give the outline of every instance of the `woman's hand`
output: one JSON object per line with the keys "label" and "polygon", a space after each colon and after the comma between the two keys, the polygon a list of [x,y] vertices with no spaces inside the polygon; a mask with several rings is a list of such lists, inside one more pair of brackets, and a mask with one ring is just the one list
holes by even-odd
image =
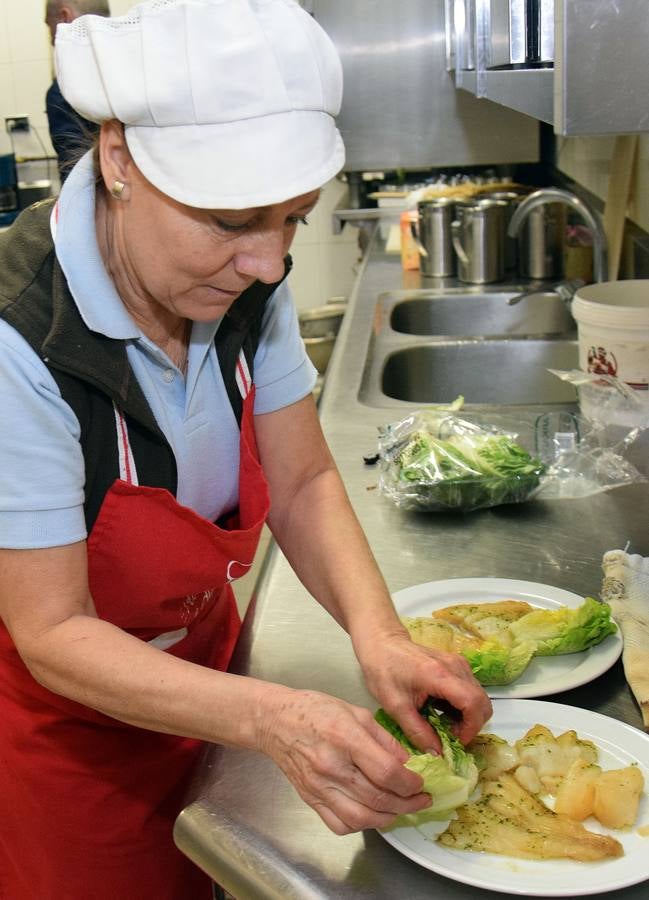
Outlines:
{"label": "woman's hand", "polygon": [[429,696],[442,702],[442,707],[458,716],[452,730],[465,745],[476,735],[492,714],[492,707],[488,696],[473,675],[468,661],[462,655],[425,648],[413,642],[405,630],[398,626],[383,633],[365,634],[355,647],[368,688],[379,703],[400,725],[410,740],[421,749],[439,751],[440,743],[436,733],[417,711]]}
{"label": "woman's hand", "polygon": [[418,811],[430,805],[430,795],[421,792],[422,778],[403,766],[409,755],[388,732],[375,722],[371,712],[325,694],[311,691],[288,691],[282,693],[276,702],[269,703],[258,749],[271,757],[287,776],[303,800],[315,810],[334,833],[342,835],[368,828],[388,827],[398,814]]}

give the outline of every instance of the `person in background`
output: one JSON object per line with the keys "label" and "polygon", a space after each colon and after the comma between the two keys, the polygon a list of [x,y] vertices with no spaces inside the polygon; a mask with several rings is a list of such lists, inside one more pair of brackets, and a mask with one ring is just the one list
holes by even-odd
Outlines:
{"label": "person in background", "polygon": [[[98,131],[98,126],[77,113],[64,97],[59,88],[58,81],[55,77],[46,94],[46,111],[51,142],[56,154],[60,181],[62,184],[81,151]],[[110,16],[108,0],[46,0],[45,22],[50,32],[52,45],[54,45],[57,26],[62,23],[70,23],[81,15],[90,14],[106,17]]]}
{"label": "person in background", "polygon": [[205,740],[266,754],[336,835],[389,825],[397,814],[424,809],[430,801],[420,777],[403,766],[408,754],[374,719],[372,712],[329,695],[227,672],[240,625],[231,582],[250,568],[264,520],[308,591],[348,633],[369,691],[421,749],[439,748],[438,737],[417,711],[429,695],[456,708],[459,739],[470,741],[491,714],[490,702],[462,657],[417,647],[400,622],[324,440],[312,394],[317,374],[307,358],[287,280],[293,236],[318,201],[320,188],[344,166],[344,146],[334,121],[341,104],[342,70],[334,46],[319,25],[293,0],[151,0],[114,19],[86,15],[57,29],[56,58],[62,93],[82,116],[101,125],[96,147],[76,163],[56,199],[26,209],[0,240],[0,406],[3,418],[0,472],[0,894],[10,900],[209,900],[211,881],[173,846],[172,830]]}

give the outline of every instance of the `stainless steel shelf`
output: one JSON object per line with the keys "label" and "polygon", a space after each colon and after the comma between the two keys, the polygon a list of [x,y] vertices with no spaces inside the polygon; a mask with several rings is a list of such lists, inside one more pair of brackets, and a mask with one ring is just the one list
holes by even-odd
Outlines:
{"label": "stainless steel shelf", "polygon": [[553,68],[541,69],[488,70],[478,74],[475,70],[463,71],[456,76],[457,87],[473,95],[486,99],[550,124],[554,122],[553,96],[554,74]]}
{"label": "stainless steel shelf", "polygon": [[[554,68],[490,69],[489,47],[508,36],[493,30],[494,23],[490,24],[488,0],[475,0],[472,27],[466,27],[465,37],[457,33],[455,59],[468,59],[475,63],[475,70],[456,70],[455,83],[457,88],[479,99],[488,99],[502,106],[552,125],[556,134],[565,136],[640,133],[649,132],[649,113],[646,100],[649,90],[649,68],[646,64],[646,49],[649,44],[649,20],[645,3],[627,3],[621,15],[617,0],[592,0],[588,3],[572,3],[567,0],[554,0]],[[462,48],[468,34],[472,51],[468,57]]]}
{"label": "stainless steel shelf", "polygon": [[553,97],[554,69],[543,69],[497,70],[484,72],[485,88],[485,98],[550,124],[554,123]]}
{"label": "stainless steel shelf", "polygon": [[398,223],[400,215],[403,210],[399,207],[386,207],[382,208],[336,209],[332,212],[332,230],[333,234],[340,234],[346,222],[359,226],[368,226],[373,225],[378,221],[387,221]]}
{"label": "stainless steel shelf", "polygon": [[477,90],[477,75],[475,70],[465,70],[456,73],[456,87],[465,91],[474,96],[476,96]]}

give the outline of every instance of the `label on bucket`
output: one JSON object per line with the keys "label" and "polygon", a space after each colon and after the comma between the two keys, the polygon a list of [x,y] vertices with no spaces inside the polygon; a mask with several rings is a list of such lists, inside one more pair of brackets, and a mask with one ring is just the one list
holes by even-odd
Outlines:
{"label": "label on bucket", "polygon": [[618,378],[636,389],[645,390],[649,389],[649,343],[645,344],[637,342],[613,342],[598,340],[590,340],[584,335],[580,334],[579,349],[579,364],[581,369],[590,373],[614,376]]}

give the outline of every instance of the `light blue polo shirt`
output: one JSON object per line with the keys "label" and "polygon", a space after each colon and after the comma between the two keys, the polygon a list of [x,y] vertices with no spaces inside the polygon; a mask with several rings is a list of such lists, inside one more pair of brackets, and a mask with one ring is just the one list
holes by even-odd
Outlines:
{"label": "light blue polo shirt", "polygon": [[[81,316],[88,328],[105,336],[126,341],[128,359],[158,423],[174,451],[178,473],[177,500],[211,521],[237,506],[238,495],[239,431],[223,382],[213,341],[220,321],[192,324],[186,380],[162,350],[142,334],[124,307],[104,267],[96,240],[94,220],[95,186],[90,153],[78,163],[65,181],[59,201],[59,219],[55,242],[56,253]],[[41,359],[15,330],[0,318],[0,547],[22,549],[63,545],[86,538],[83,504],[85,477],[79,423]],[[317,375],[305,352],[290,291],[284,281],[267,304],[253,373],[256,386],[255,414],[269,413],[300,400],[312,391]]]}

